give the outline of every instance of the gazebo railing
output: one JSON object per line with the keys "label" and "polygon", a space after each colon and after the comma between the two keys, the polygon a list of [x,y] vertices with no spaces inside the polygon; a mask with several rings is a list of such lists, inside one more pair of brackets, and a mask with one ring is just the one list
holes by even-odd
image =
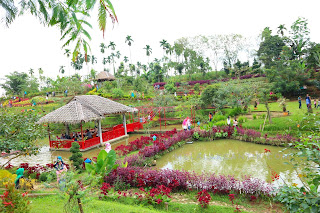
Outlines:
{"label": "gazebo railing", "polygon": [[[107,142],[108,141],[122,136],[125,135],[125,132],[122,124],[115,126],[110,131],[104,132],[103,131],[102,136],[103,142]],[[67,149],[71,148],[72,143],[75,142],[74,140],[62,139],[58,139],[54,140],[50,140],[50,147],[59,149],[60,148],[67,148]],[[80,145],[80,149],[86,149],[93,146],[98,145],[100,142],[100,137],[93,137],[95,138],[88,139],[84,141],[77,141]],[[127,132],[132,132],[143,128],[143,126],[140,122],[136,122],[134,123],[128,124],[126,125],[127,129]]]}

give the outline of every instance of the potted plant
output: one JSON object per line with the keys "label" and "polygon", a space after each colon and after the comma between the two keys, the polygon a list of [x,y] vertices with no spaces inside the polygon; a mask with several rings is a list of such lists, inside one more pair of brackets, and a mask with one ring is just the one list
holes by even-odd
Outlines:
{"label": "potted plant", "polygon": [[278,100],[280,108],[281,106],[282,108],[284,115],[288,115],[288,113],[286,107],[286,99],[283,97],[279,98]]}

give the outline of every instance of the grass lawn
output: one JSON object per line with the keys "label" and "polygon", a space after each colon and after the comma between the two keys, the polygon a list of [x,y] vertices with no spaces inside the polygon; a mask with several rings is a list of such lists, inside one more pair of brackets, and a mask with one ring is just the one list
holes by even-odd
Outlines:
{"label": "grass lawn", "polygon": [[[96,213],[97,212],[113,212],[122,213],[135,212],[139,213],[166,212],[218,212],[228,213],[234,212],[234,208],[230,207],[218,206],[209,206],[209,208],[204,210],[198,207],[199,206],[194,204],[190,204],[170,203],[169,206],[168,211],[165,210],[155,209],[153,207],[133,205],[125,204],[113,201],[103,201],[96,199],[98,198],[94,198],[87,203],[85,203],[83,207],[85,212],[91,213],[92,212]],[[49,213],[60,213],[64,212],[64,208],[65,200],[58,196],[48,196],[44,197],[30,198],[31,204],[31,213],[40,213],[44,212]]]}
{"label": "grass lawn", "polygon": [[[290,111],[289,116],[272,117],[272,124],[269,123],[267,118],[264,131],[272,134],[283,133],[283,131],[287,131],[294,134],[298,131],[305,131],[310,132],[308,131],[316,130],[314,126],[310,125],[303,125],[303,120],[307,115],[307,109],[305,104],[302,104],[302,109],[299,109],[298,105],[298,101],[287,102],[287,111]],[[248,128],[258,129],[263,125],[264,119],[257,115],[257,119],[248,119],[247,122],[243,123],[243,127]],[[251,113],[254,114],[262,111],[266,113],[266,108],[264,104],[259,104],[256,111],[253,107],[254,106],[250,106]],[[269,104],[270,110],[273,111],[282,112],[282,108],[280,107],[278,102],[274,102]],[[313,113],[319,116],[320,109],[313,109]],[[301,126],[298,129],[298,124]]]}

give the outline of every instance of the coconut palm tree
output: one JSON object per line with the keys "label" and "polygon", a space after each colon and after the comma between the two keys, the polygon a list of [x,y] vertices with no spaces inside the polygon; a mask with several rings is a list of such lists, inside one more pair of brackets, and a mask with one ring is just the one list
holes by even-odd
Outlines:
{"label": "coconut palm tree", "polygon": [[118,59],[119,59],[121,55],[120,51],[117,51],[116,54],[115,54]]}
{"label": "coconut palm tree", "polygon": [[126,56],[124,56],[124,62],[127,63],[128,61],[128,57]]}
{"label": "coconut palm tree", "polygon": [[127,35],[126,38],[125,43],[128,43],[130,55],[131,64],[132,63],[131,48],[130,48],[132,44],[133,40],[131,36],[129,35]]}
{"label": "coconut palm tree", "polygon": [[165,48],[166,50],[167,40],[163,39],[164,40],[160,41],[160,47],[164,48],[163,49],[163,55],[164,57]]}
{"label": "coconut palm tree", "polygon": [[34,71],[31,67],[29,70],[30,77],[31,76],[32,77],[34,73]]}
{"label": "coconut palm tree", "polygon": [[65,49],[65,51],[64,55],[68,56],[66,57],[69,58],[71,53],[69,49]]}
{"label": "coconut palm tree", "polygon": [[64,67],[66,66],[60,66],[59,71],[62,75],[63,74],[65,73]]}
{"label": "coconut palm tree", "polygon": [[115,60],[114,60],[116,56],[114,53],[111,53],[110,58],[112,61],[114,74],[113,72],[114,76],[115,74],[115,65],[114,67]]}
{"label": "coconut palm tree", "polygon": [[105,49],[108,47],[103,43],[100,44],[100,49],[101,53],[105,53]]}
{"label": "coconut palm tree", "polygon": [[283,38],[284,35],[284,31],[287,30],[284,24],[280,24],[282,25],[279,25],[277,33],[282,35]]}
{"label": "coconut palm tree", "polygon": [[148,57],[148,65],[149,63],[149,58],[152,53],[152,47],[151,49],[150,45],[146,45],[146,47],[142,49],[145,49],[146,50],[146,54]]}
{"label": "coconut palm tree", "polygon": [[112,49],[110,50],[115,50],[116,44],[113,42],[111,40],[108,46],[108,48]]}

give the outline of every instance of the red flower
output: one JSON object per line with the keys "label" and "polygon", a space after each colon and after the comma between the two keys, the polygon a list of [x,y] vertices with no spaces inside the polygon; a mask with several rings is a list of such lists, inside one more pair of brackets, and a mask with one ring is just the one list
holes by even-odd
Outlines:
{"label": "red flower", "polygon": [[263,149],[265,150],[264,153],[272,152],[268,149]]}

